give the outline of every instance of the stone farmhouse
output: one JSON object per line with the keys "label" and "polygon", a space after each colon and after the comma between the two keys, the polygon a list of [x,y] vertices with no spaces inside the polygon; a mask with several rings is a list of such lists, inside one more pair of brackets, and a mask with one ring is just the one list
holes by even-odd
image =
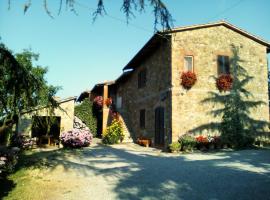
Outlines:
{"label": "stone farmhouse", "polygon": [[[59,107],[53,110],[48,107],[37,107],[34,109],[23,112],[18,123],[18,132],[26,136],[31,137],[35,137],[39,139],[39,144],[43,143],[51,145],[55,143],[55,140],[59,140],[60,133],[64,131],[68,131],[73,129],[74,115],[74,110],[75,102],[77,97],[71,97],[64,99],[56,98]],[[51,123],[51,127],[49,133],[47,133],[48,125],[48,121],[52,122]]]}
{"label": "stone farmhouse", "polygon": [[[267,61],[267,55],[270,51],[270,43],[267,42],[225,21],[220,22],[176,28],[159,33],[154,34],[144,46],[129,62],[123,69],[123,73],[117,80],[98,84],[91,90],[91,95],[102,95],[104,98],[111,97],[125,125],[126,135],[134,140],[139,137],[145,137],[151,139],[153,144],[157,146],[165,147],[173,141],[177,141],[179,136],[189,132],[193,129],[207,123],[218,121],[219,119],[207,114],[216,105],[208,104],[202,104],[201,101],[208,97],[208,91],[218,91],[215,80],[211,76],[217,76],[221,73],[229,73],[229,69],[230,65],[228,61],[232,54],[231,47],[232,43],[240,49],[239,55],[241,59],[245,61],[243,65],[250,75],[255,78],[247,85],[247,90],[253,94],[254,100],[262,100],[266,104],[257,108],[252,114],[254,118],[269,121],[268,84],[267,74],[268,70]],[[197,77],[197,81],[191,89],[187,90],[182,87],[180,78],[183,71],[191,71],[196,73]],[[102,125],[102,131],[104,131],[107,125],[109,112],[105,105],[103,109]]]}

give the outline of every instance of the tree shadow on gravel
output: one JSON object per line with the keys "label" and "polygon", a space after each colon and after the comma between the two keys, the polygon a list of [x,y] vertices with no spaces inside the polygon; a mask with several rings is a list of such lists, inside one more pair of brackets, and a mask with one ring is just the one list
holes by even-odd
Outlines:
{"label": "tree shadow on gravel", "polygon": [[[53,172],[57,166],[62,166],[65,171],[75,171],[78,175],[86,177],[101,176],[107,181],[108,185],[112,185],[113,191],[119,199],[197,199],[267,199],[270,195],[270,150],[264,150],[223,151],[214,153],[198,153],[175,156],[164,153],[155,153],[146,148],[133,146],[126,147],[121,145],[111,146],[106,146],[99,144],[92,147],[79,150],[59,150],[35,152],[22,156],[16,171],[29,168],[35,168],[46,169]],[[95,191],[93,185],[89,185],[89,189]],[[15,186],[11,184],[10,190]]]}
{"label": "tree shadow on gravel", "polygon": [[[147,154],[138,154],[138,152],[132,152],[125,150],[108,147],[108,151],[98,151],[94,153],[96,157],[109,155],[109,157],[116,157],[124,161],[129,164],[128,166],[116,167],[103,169],[95,168],[96,161],[89,161],[89,165],[97,175],[101,175],[109,177],[113,176],[119,178],[119,182],[116,184],[115,191],[119,199],[265,199],[269,198],[270,194],[269,187],[270,189],[270,151],[264,150],[248,151],[223,152],[212,154],[193,154],[175,157],[161,156],[155,156]],[[111,160],[103,161],[106,165],[112,165]]]}

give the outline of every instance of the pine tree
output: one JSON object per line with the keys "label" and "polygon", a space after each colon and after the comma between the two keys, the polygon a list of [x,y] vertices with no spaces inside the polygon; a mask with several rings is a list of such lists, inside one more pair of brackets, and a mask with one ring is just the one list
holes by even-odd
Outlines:
{"label": "pine tree", "polygon": [[241,148],[252,144],[256,133],[264,131],[264,128],[269,124],[266,121],[253,119],[251,115],[251,109],[259,106],[266,103],[262,101],[256,101],[252,100],[253,95],[244,88],[254,77],[249,76],[247,70],[241,64],[245,62],[239,58],[239,49],[232,44],[232,53],[233,55],[230,61],[231,70],[232,74],[233,82],[231,90],[228,92],[223,93],[217,92],[210,92],[210,97],[204,100],[205,103],[210,103],[221,104],[222,108],[217,109],[210,112],[214,117],[221,116],[222,118],[221,123],[217,126],[221,134],[221,138],[229,144],[237,148]]}

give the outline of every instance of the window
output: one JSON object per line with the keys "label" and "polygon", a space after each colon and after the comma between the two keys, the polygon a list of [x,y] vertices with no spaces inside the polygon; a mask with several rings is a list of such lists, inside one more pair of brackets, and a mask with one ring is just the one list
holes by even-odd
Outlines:
{"label": "window", "polygon": [[184,69],[185,71],[189,71],[193,72],[193,56],[185,56],[184,59]]}
{"label": "window", "polygon": [[141,109],[143,110],[140,110],[140,128],[145,128],[145,109]]}
{"label": "window", "polygon": [[138,75],[138,88],[142,88],[146,86],[146,72],[148,72],[144,69],[145,70],[140,71]]}
{"label": "window", "polygon": [[229,56],[224,56],[220,55],[219,54],[217,63],[218,65],[218,75],[223,74],[230,74],[230,65]]}
{"label": "window", "polygon": [[117,95],[116,107],[117,109],[121,109],[122,107],[122,97],[118,96]]}

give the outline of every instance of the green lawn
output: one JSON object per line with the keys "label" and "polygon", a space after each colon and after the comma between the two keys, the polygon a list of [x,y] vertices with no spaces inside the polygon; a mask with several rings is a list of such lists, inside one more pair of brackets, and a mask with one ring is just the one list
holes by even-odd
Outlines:
{"label": "green lawn", "polygon": [[0,184],[0,199],[10,200],[14,200],[16,199],[20,200],[43,199],[47,199],[46,197],[51,195],[58,186],[57,182],[51,181],[49,174],[55,169],[59,166],[61,166],[61,158],[65,158],[70,156],[79,155],[81,150],[74,150],[54,149],[56,150],[44,151],[26,151],[21,154],[17,165],[14,173],[10,175],[5,179],[1,179]]}

